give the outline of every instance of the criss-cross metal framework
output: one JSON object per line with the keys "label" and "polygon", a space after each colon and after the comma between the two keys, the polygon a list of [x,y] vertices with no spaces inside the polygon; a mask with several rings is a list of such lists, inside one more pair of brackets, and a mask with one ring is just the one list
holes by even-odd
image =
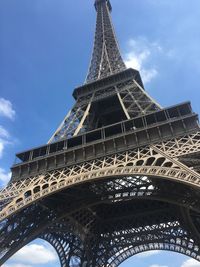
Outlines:
{"label": "criss-cross metal framework", "polygon": [[0,191],[0,266],[17,251],[35,239],[40,238],[50,243],[57,251],[62,267],[117,267],[126,259],[138,253],[150,250],[166,250],[181,253],[200,261],[200,132],[197,114],[193,112],[189,102],[167,108],[163,108],[145,92],[139,72],[132,69],[126,69],[120,54],[110,17],[111,5],[109,0],[96,0],[97,22],[94,49],[88,75],[84,85],[75,89],[73,95],[76,101],[74,106],[46,145],[17,154],[19,162],[12,167],[12,177],[8,186]]}
{"label": "criss-cross metal framework", "polygon": [[95,36],[94,47],[90,66],[88,76],[87,74],[86,82],[89,83],[101,78],[107,77],[112,74],[116,73],[127,68],[125,66],[120,53],[119,48],[112,23],[110,15],[112,8],[109,0],[104,1],[96,1],[95,6],[97,13],[97,19]]}

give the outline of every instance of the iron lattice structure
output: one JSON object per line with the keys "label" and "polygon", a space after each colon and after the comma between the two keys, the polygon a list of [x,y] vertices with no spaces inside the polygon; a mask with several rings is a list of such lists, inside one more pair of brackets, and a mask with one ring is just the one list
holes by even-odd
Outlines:
{"label": "iron lattice structure", "polygon": [[25,245],[37,238],[41,238],[49,242],[57,251],[62,267],[115,267],[131,256],[149,250],[167,250],[182,253],[200,261],[200,156],[200,132],[197,114],[193,112],[189,101],[169,108],[163,108],[150,97],[144,88],[139,72],[132,69],[126,69],[119,51],[110,16],[111,6],[109,0],[96,0],[97,21],[93,55],[85,85],[75,89],[73,95],[76,101],[74,106],[50,140],[46,145],[17,154],[20,162],[12,166],[12,177],[8,186],[0,191],[0,266]]}

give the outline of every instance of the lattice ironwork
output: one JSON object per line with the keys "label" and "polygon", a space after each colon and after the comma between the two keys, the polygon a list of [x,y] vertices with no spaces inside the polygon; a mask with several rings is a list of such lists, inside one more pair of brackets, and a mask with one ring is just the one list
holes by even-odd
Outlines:
{"label": "lattice ironwork", "polygon": [[[35,200],[39,199],[58,190],[58,191],[68,186],[84,181],[106,177],[120,175],[142,175],[158,177],[165,177],[168,179],[174,179],[178,181],[190,184],[194,186],[199,186],[200,182],[200,174],[180,162],[176,160],[176,158],[191,154],[200,151],[200,132],[171,140],[152,146],[148,146],[120,153],[86,162],[82,164],[74,165],[70,167],[59,170],[54,170],[43,175],[39,175],[35,177],[31,177],[19,182],[12,183],[7,187],[0,191],[0,201],[2,201],[0,216],[2,219],[12,213]],[[4,209],[4,205],[6,208],[6,214]]]}
{"label": "lattice ironwork", "polygon": [[97,21],[94,48],[90,67],[86,82],[83,86],[75,89],[73,95],[76,101],[74,106],[50,140],[47,146],[19,154],[20,163],[12,167],[13,178],[6,188],[0,190],[0,266],[21,248],[37,238],[41,238],[47,241],[56,249],[62,267],[115,267],[131,256],[149,250],[167,250],[182,253],[200,261],[200,131],[196,116],[192,111],[190,103],[164,109],[145,91],[138,71],[125,68],[119,49],[110,17],[111,5],[109,0],[96,0]]}
{"label": "lattice ironwork", "polygon": [[[108,266],[117,266],[127,255],[131,255],[155,248],[165,250],[176,251],[190,256],[198,260],[199,258],[199,250],[198,243],[190,231],[188,231],[189,225],[185,223],[185,218],[183,214],[186,208],[191,208],[194,203],[194,190],[190,191],[186,185],[176,185],[172,182],[166,182],[149,179],[146,177],[122,177],[107,181],[101,180],[100,182],[82,185],[64,192],[63,191],[58,195],[45,200],[18,214],[17,221],[15,216],[5,223],[1,230],[6,231],[13,223],[15,230],[12,230],[9,239],[1,232],[2,248],[7,246],[7,254],[12,253],[33,239],[39,236],[53,245],[58,252],[62,266],[71,266],[75,263],[80,267],[83,262],[88,266],[102,266],[102,264],[108,264]],[[22,226],[27,225],[28,221],[30,225],[20,238],[22,242],[16,242],[15,238],[19,238],[16,234]],[[28,216],[27,212],[35,214],[37,211],[38,217],[37,223],[33,216]],[[194,209],[199,211],[200,197],[197,199],[195,195],[195,202],[199,204]],[[53,207],[56,202],[56,210],[52,213],[48,207]],[[47,219],[42,221],[40,216],[44,216]],[[183,205],[180,211],[177,205]],[[197,213],[193,209],[193,216]],[[171,203],[173,204],[167,204],[166,200]],[[135,203],[136,199],[141,200]],[[32,224],[33,220],[37,224]],[[38,235],[44,231],[46,233]],[[10,241],[13,245],[8,245]],[[185,200],[190,196],[191,199]],[[8,256],[4,255],[3,259]],[[147,201],[143,201],[146,197]],[[70,206],[70,202],[74,204]]]}
{"label": "lattice ironwork", "polygon": [[60,262],[62,267],[74,267],[79,266],[82,260],[83,255],[83,249],[82,242],[75,236],[70,233],[63,233],[65,232],[59,233],[60,232],[56,233],[50,233],[44,234],[41,238],[48,242],[54,247],[56,251],[59,256]]}
{"label": "lattice ironwork", "polygon": [[[98,127],[98,121],[100,113],[97,116],[95,108],[97,106],[98,102],[102,103],[106,99],[110,97],[116,97],[117,101],[115,106],[120,110],[123,115],[123,119],[130,119],[138,116],[143,115],[149,114],[156,111],[161,110],[161,106],[153,99],[149,95],[135,79],[129,79],[123,82],[120,81],[113,85],[112,86],[108,85],[107,87],[90,94],[83,97],[78,98],[76,103],[72,109],[68,114],[59,127],[53,135],[49,141],[49,143],[68,137],[69,138],[96,128]],[[104,126],[103,121],[100,126]]]}
{"label": "lattice ironwork", "polygon": [[59,127],[49,141],[49,143],[57,140],[65,138],[69,138],[73,136],[76,136],[78,133],[83,132],[88,130],[89,123],[88,121],[89,113],[92,101],[92,97],[85,102],[81,103],[77,102],[74,106],[69,112]]}
{"label": "lattice ironwork", "polygon": [[109,0],[96,0],[95,3],[97,14],[96,30],[95,37],[94,48],[88,75],[87,74],[86,83],[92,82],[101,78],[103,78],[120,71],[126,68],[124,63],[120,54],[119,47],[115,35],[113,26],[110,17],[111,5]]}

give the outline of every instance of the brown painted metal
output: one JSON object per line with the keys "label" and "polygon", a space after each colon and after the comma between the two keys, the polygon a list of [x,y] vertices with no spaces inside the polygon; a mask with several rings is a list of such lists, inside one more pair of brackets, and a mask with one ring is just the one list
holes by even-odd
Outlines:
{"label": "brown painted metal", "polygon": [[65,118],[50,140],[48,144],[17,154],[18,162],[12,166],[12,178],[8,186],[0,191],[0,266],[22,247],[39,237],[47,241],[54,246],[59,256],[62,267],[115,267],[128,258],[138,253],[150,250],[168,250],[184,254],[200,261],[200,229],[200,132],[197,114],[193,112],[189,102],[184,103],[167,108],[163,108],[146,93],[138,70],[126,69],[119,51],[110,16],[112,8],[109,0],[96,0],[97,22],[94,50],[88,75],[84,85],[74,90],[75,105]]}

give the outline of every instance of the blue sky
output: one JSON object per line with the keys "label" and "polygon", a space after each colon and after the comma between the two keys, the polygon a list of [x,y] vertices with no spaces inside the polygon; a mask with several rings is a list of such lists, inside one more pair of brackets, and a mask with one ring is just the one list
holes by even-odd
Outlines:
{"label": "blue sky", "polygon": [[[74,1],[62,0],[0,0],[0,181],[1,185],[5,184],[9,176],[9,169],[15,159],[14,154],[25,149],[46,143],[73,103],[72,92],[75,87],[82,84],[86,75],[92,48],[95,20],[95,12],[92,5],[92,0],[78,0]],[[113,10],[112,14],[123,57],[128,65],[140,70],[148,92],[163,106],[168,106],[185,101],[190,99],[195,112],[200,113],[199,101],[200,97],[199,83],[200,71],[200,33],[199,29],[200,7],[200,0],[146,0],[140,1],[126,0],[120,1],[112,0]],[[133,266],[148,267],[197,267],[193,261],[186,262],[186,257],[175,254],[162,253],[141,257],[134,257],[121,266],[126,267]],[[32,244],[21,254],[8,262],[7,267],[47,267],[56,266],[56,260],[54,256],[50,257],[51,261],[36,263],[26,259],[25,254],[29,254],[29,250],[44,253],[54,253],[45,244],[37,241],[36,246]],[[45,254],[41,254],[43,259]]]}

